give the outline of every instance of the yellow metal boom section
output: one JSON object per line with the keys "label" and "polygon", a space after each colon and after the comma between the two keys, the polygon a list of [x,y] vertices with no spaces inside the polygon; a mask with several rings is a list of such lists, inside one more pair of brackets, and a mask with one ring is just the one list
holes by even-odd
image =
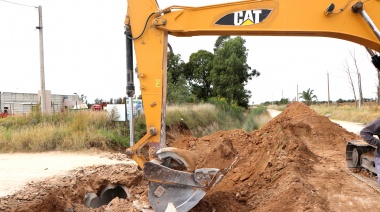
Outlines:
{"label": "yellow metal boom section", "polygon": [[[199,7],[189,7],[173,6],[160,11],[155,0],[128,0],[128,10],[125,24],[131,28],[133,37],[139,77],[148,134],[133,147],[133,154],[140,167],[143,167],[144,159],[139,160],[136,151],[142,145],[149,144],[150,159],[154,158],[156,151],[165,145],[166,78],[167,46],[168,34],[178,36],[223,35],[266,36],[312,36],[329,37],[347,40],[360,44],[380,53],[380,42],[375,33],[359,13],[354,13],[351,8],[358,1],[348,0],[276,0],[246,1]],[[376,26],[380,26],[380,0],[369,0],[364,2],[364,9]],[[336,6],[335,10],[327,16],[326,8],[333,2]]]}
{"label": "yellow metal boom section", "polygon": [[[336,0],[320,0],[316,1],[302,0],[266,0],[262,1],[247,1],[184,9],[170,12],[156,19],[153,23],[158,28],[169,33],[170,35],[179,36],[220,35],[268,36],[315,36],[339,38],[361,44],[380,52],[380,43],[373,32],[360,15],[351,11],[351,6],[358,1]],[[371,0],[364,3],[364,8],[378,27],[380,27],[380,1],[375,0]],[[236,20],[234,21],[236,25],[225,25],[215,24],[219,19],[228,14],[237,12],[241,12],[233,15]],[[271,10],[270,14],[261,22],[256,23],[248,25],[243,24],[247,19],[264,14],[262,10]],[[326,15],[325,11],[332,1],[337,7],[342,8],[348,3],[347,7],[339,14]]]}

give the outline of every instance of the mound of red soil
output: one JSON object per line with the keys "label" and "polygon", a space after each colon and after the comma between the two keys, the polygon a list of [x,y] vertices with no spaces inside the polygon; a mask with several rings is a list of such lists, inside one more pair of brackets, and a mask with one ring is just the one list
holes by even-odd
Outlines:
{"label": "mound of red soil", "polygon": [[307,143],[317,145],[319,149],[339,149],[344,154],[345,145],[348,140],[358,139],[358,135],[345,131],[341,126],[331,122],[328,118],[319,115],[302,103],[292,103],[278,116],[272,120],[261,129],[247,134],[241,130],[224,131],[200,138],[182,138],[173,143],[174,147],[190,150],[197,156],[197,168],[204,167],[220,168],[225,175],[224,179],[208,193],[204,199],[192,211],[272,211],[294,211],[299,210],[326,211],[328,207],[326,198],[317,194],[315,188],[308,181],[308,176],[313,175],[313,166],[320,160],[309,148]]}

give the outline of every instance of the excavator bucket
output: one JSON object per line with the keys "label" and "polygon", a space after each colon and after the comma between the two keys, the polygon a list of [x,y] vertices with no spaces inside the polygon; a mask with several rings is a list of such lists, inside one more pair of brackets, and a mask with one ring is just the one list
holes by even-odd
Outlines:
{"label": "excavator bucket", "polygon": [[[159,149],[156,153],[158,158],[151,161],[145,162],[143,170],[144,178],[149,181],[148,197],[151,207],[157,212],[166,211],[168,206],[174,207],[177,212],[183,212],[188,211],[192,208],[205,196],[206,192],[217,184],[224,177],[218,168],[205,168],[195,169],[194,156],[188,151],[167,147]],[[122,185],[108,185],[98,194],[91,192],[86,194],[84,198],[83,204],[90,208],[97,208],[107,204],[115,197],[124,198],[128,198],[130,195],[126,187]]]}
{"label": "excavator bucket", "polygon": [[156,152],[161,162],[153,161],[146,162],[143,170],[145,179],[149,181],[149,189],[148,194],[150,203],[153,209],[158,212],[165,211],[169,204],[173,205],[178,212],[187,211],[194,207],[205,195],[207,191],[217,184],[222,179],[223,175],[218,168],[203,168],[193,170],[194,162],[188,152],[183,150],[179,150],[175,148],[163,148]]}

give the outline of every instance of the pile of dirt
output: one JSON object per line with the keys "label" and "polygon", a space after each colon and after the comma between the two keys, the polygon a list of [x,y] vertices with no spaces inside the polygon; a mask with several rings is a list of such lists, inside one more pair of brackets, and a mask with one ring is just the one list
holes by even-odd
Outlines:
{"label": "pile of dirt", "polygon": [[[369,189],[361,189],[366,185],[353,182],[355,178],[350,175],[345,164],[345,145],[348,140],[359,139],[357,135],[346,131],[341,126],[331,122],[328,118],[319,115],[302,103],[292,103],[279,115],[259,130],[248,133],[241,130],[222,131],[200,138],[186,136],[170,142],[171,146],[191,151],[195,155],[197,168],[219,168],[225,176],[200,202],[192,211],[325,211],[354,211],[367,209],[380,210],[378,203],[379,194]],[[82,205],[84,194],[91,191],[99,191],[104,184],[121,184],[126,186],[132,195],[131,199],[115,199],[109,205],[92,211],[146,211],[148,207],[147,198],[147,183],[143,181],[141,172],[134,166],[126,165],[113,165],[111,166],[89,167],[71,172],[62,178],[53,178],[43,182],[32,183],[25,189],[11,196],[1,198],[0,211],[90,211]]]}
{"label": "pile of dirt", "polygon": [[314,144],[321,150],[334,149],[343,152],[340,156],[344,161],[344,152],[346,141],[359,138],[358,136],[345,130],[341,126],[331,122],[328,118],[319,115],[302,103],[292,103],[279,115],[261,129],[248,134],[241,130],[224,131],[200,138],[182,138],[173,143],[173,146],[192,151],[197,157],[197,167],[211,167],[221,169],[225,176],[223,180],[209,192],[203,200],[195,207],[192,211],[233,211],[240,210],[249,211],[253,210],[262,211],[292,211],[299,210],[326,211],[328,207],[326,198],[317,194],[315,188],[308,181],[308,177],[314,174],[313,165],[319,162],[319,157],[309,149],[308,144]]}

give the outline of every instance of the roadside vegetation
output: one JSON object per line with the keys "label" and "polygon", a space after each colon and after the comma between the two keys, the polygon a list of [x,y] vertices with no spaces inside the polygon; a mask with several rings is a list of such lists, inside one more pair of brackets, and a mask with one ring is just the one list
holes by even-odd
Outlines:
{"label": "roadside vegetation", "polygon": [[[37,152],[58,150],[63,151],[103,150],[124,151],[129,145],[129,124],[122,122],[116,122],[103,111],[68,111],[61,113],[56,113],[49,115],[42,115],[37,109],[26,115],[16,115],[0,119],[0,152]],[[247,109],[234,105],[228,104],[226,98],[215,98],[209,98],[208,103],[172,105],[168,107],[166,123],[167,127],[183,127],[190,130],[191,134],[198,137],[204,136],[221,130],[242,129],[247,132],[258,129],[269,121],[270,119],[266,112],[267,108],[279,110],[284,110],[287,105],[261,105]],[[380,117],[380,107],[373,103],[368,103],[358,109],[354,103],[337,104],[314,104],[309,106],[319,114],[333,119],[363,123],[367,123],[379,117]],[[141,115],[135,121],[134,139],[136,143],[146,133],[145,116]]]}
{"label": "roadside vegetation", "polygon": [[[10,116],[6,118],[0,119],[0,152],[36,152],[57,150],[64,151],[72,151],[92,149],[124,151],[129,145],[129,124],[122,122],[114,122],[105,112],[93,111],[68,111],[61,113],[56,113],[49,115],[42,115],[37,109],[26,115],[20,115]],[[224,98],[211,98],[209,103],[201,104],[172,106],[168,108],[167,117],[167,126],[173,126],[177,125],[186,126],[194,136],[203,136],[220,130],[239,129],[250,131],[257,129],[268,119],[264,118],[265,111],[265,107],[261,106],[251,109],[246,109],[241,107],[228,105]],[[142,115],[135,120],[135,130],[134,137],[137,142],[146,132],[145,117]]]}
{"label": "roadside vegetation", "polygon": [[374,102],[367,102],[358,109],[354,103],[348,104],[350,103],[342,104],[331,104],[328,107],[327,104],[311,105],[311,108],[317,112],[317,113],[325,116],[329,116],[330,119],[342,120],[345,121],[363,123],[368,123],[380,117],[380,107]]}

